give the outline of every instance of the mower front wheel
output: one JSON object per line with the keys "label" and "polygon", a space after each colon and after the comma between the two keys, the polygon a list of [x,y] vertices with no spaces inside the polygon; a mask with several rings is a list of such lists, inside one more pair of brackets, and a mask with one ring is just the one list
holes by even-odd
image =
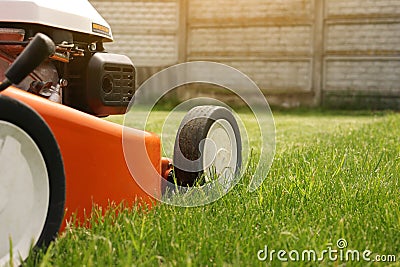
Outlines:
{"label": "mower front wheel", "polygon": [[9,265],[18,265],[27,258],[32,247],[46,246],[58,233],[64,214],[65,192],[65,175],[60,151],[52,132],[44,121],[34,110],[14,99],[0,95],[0,266]]}
{"label": "mower front wheel", "polygon": [[198,106],[190,110],[183,119],[179,127],[175,142],[173,159],[175,178],[178,185],[185,186],[202,185],[215,179],[228,186],[241,167],[242,158],[241,151],[242,147],[240,131],[236,120],[231,111],[224,107],[208,105],[209,106]]}

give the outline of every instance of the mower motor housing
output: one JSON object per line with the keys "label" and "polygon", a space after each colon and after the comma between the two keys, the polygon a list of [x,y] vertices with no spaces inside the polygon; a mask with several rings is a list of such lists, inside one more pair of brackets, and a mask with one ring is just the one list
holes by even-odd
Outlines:
{"label": "mower motor housing", "polygon": [[69,62],[69,71],[65,78],[68,80],[68,86],[64,93],[63,102],[67,105],[90,114],[98,116],[104,116],[118,114],[124,114],[130,102],[133,98],[135,92],[136,82],[136,73],[135,68],[132,62],[127,56],[123,55],[108,53],[96,52],[87,59],[80,60]]}

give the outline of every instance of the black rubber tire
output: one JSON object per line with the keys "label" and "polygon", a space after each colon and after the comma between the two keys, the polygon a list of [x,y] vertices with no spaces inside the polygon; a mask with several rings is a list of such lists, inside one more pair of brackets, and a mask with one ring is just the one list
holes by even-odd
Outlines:
{"label": "black rubber tire", "polygon": [[44,226],[39,238],[34,247],[46,247],[56,237],[61,225],[64,216],[65,194],[65,173],[61,153],[56,140],[50,129],[46,123],[37,112],[19,101],[0,94],[0,120],[14,124],[26,132],[34,141],[38,147],[44,159],[48,174],[49,184],[49,204],[46,218]]}
{"label": "black rubber tire", "polygon": [[[220,119],[226,120],[232,127],[235,135],[237,147],[237,162],[235,172],[237,174],[241,166],[242,160],[241,152],[242,148],[240,132],[237,122],[232,113],[226,107],[208,105],[206,106],[198,106],[191,109],[184,117],[179,127],[174,146],[174,154],[173,158],[175,178],[178,185],[187,187],[192,186],[197,183],[199,178],[204,172],[201,147],[201,141],[205,139],[210,129],[214,122]],[[180,168],[177,166],[185,166],[186,159],[190,161],[191,169],[197,171],[187,171],[188,168]],[[181,153],[177,153],[180,148]],[[185,159],[181,159],[183,155]]]}

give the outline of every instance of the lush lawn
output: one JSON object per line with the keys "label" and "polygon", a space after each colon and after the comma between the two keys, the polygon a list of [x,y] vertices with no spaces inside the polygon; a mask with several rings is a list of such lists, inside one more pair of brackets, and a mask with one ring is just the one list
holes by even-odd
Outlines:
{"label": "lush lawn", "polygon": [[[373,252],[369,257],[373,259],[376,254],[398,256],[397,263],[400,267],[400,114],[388,113],[345,113],[312,111],[308,112],[275,113],[277,147],[276,156],[269,175],[260,189],[250,194],[246,187],[250,177],[244,177],[239,184],[226,196],[213,204],[196,208],[183,208],[161,204],[146,213],[123,209],[116,217],[112,211],[105,218],[99,219],[99,210],[95,211],[92,229],[69,227],[51,246],[47,252],[29,260],[26,265],[39,264],[43,266],[157,266],[228,266],[281,265],[275,252],[273,260],[259,261],[257,257],[258,251],[268,246],[268,250],[297,250],[301,254],[305,250],[315,250],[320,255],[326,248],[338,249],[336,242],[342,237],[349,243],[346,249],[363,251],[367,249]],[[163,116],[168,113],[160,111],[152,115],[150,129],[158,132]],[[346,262],[331,262],[326,254],[324,262],[303,262],[302,265],[340,265]],[[245,114],[246,124],[255,127],[250,115]],[[351,261],[346,264],[365,266],[366,262]],[[121,122],[121,117],[112,117],[114,121]]]}

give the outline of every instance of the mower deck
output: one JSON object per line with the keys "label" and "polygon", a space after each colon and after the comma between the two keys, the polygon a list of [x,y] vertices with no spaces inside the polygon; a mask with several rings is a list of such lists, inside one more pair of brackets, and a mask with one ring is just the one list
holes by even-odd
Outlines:
{"label": "mower deck", "polygon": [[[107,208],[110,202],[119,203],[123,201],[128,206],[138,200],[152,206],[154,199],[142,190],[130,173],[125,160],[124,151],[130,155],[129,160],[133,161],[137,167],[134,174],[140,176],[140,181],[146,183],[145,188],[153,188],[155,193],[161,195],[161,185],[159,177],[162,163],[160,139],[157,135],[135,129],[124,131],[124,141],[130,145],[123,147],[122,140],[123,126],[110,122],[101,119],[34,95],[13,87],[11,87],[1,93],[10,97],[17,99],[31,107],[40,114],[50,127],[56,139],[61,151],[66,175],[66,212],[61,230],[65,228],[66,223],[74,212],[79,222],[84,223],[85,213],[89,214],[94,204]],[[144,147],[148,151],[134,151]],[[142,163],[150,161],[152,166]],[[158,177],[156,177],[154,169],[158,172]]]}

